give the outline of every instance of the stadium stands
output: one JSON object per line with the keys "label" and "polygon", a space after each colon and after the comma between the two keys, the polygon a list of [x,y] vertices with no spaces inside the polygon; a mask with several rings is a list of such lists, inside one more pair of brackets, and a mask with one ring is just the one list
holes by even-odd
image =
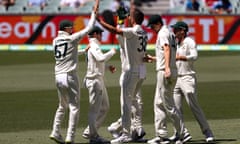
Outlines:
{"label": "stadium stands", "polygon": [[[64,13],[69,14],[71,13],[76,14],[88,14],[91,12],[94,2],[95,1],[90,1],[83,6],[78,9],[74,9],[69,7],[60,7],[60,1],[58,0],[48,0],[48,2],[47,6],[39,10],[40,9],[35,7],[30,9],[27,5],[27,1],[29,0],[15,0],[15,4],[7,9],[2,6],[0,6],[0,13],[3,14],[11,14],[24,13],[29,14],[27,13],[34,14],[42,13],[51,14],[60,14]],[[139,7],[144,13],[149,15],[152,14],[162,14],[166,13],[171,14],[187,14],[185,13],[192,14],[209,14],[209,9],[208,4],[204,4],[206,3],[204,2],[208,0],[199,0],[200,4],[201,4],[199,12],[186,11],[185,7],[183,6],[172,8],[170,8],[169,4],[169,0],[154,0],[156,1],[143,2]],[[233,8],[233,10],[232,14],[239,14],[240,12],[240,0],[230,0],[232,4]],[[100,3],[100,12],[102,12],[105,10],[110,8],[111,2],[114,0],[101,0]],[[126,0],[124,1],[128,1],[130,0]]]}
{"label": "stadium stands", "polygon": [[24,12],[26,13],[33,14],[42,13],[41,7],[37,6],[33,6],[29,7],[28,6],[24,8]]}
{"label": "stadium stands", "polygon": [[5,13],[6,11],[6,7],[2,5],[0,5],[0,13]]}
{"label": "stadium stands", "polygon": [[[90,1],[88,2],[83,6],[78,9],[74,9],[70,7],[60,7],[60,1],[58,0],[48,0],[47,6],[39,10],[40,9],[36,7],[30,8],[27,4],[28,0],[16,0],[15,5],[11,6],[7,9],[3,6],[0,7],[0,13],[14,14],[21,13],[31,14],[36,13],[34,14],[43,13],[49,14],[64,13],[68,13],[66,14],[73,13],[79,13],[86,14],[90,13],[94,4],[94,1]],[[104,10],[109,8],[112,0],[101,0],[100,3],[100,12],[104,11]]]}

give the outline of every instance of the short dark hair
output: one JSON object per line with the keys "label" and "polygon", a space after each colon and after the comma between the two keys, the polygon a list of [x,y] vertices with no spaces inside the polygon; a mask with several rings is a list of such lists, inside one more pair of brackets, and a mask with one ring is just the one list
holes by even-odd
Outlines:
{"label": "short dark hair", "polygon": [[159,22],[162,26],[163,25],[163,21],[161,16],[157,14],[153,15],[152,14],[149,18],[147,27],[148,26],[149,27],[153,25],[154,24],[158,24]]}
{"label": "short dark hair", "polygon": [[98,26],[94,26],[89,32],[88,34],[90,37],[94,35],[95,33],[100,34],[104,31],[99,27]]}
{"label": "short dark hair", "polygon": [[133,12],[133,17],[136,23],[140,25],[141,25],[144,19],[144,14],[141,10],[137,9],[136,8]]}

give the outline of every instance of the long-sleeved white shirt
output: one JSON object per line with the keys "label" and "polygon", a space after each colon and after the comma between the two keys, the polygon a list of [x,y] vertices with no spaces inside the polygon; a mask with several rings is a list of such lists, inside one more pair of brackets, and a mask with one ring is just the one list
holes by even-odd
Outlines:
{"label": "long-sleeved white shirt", "polygon": [[72,35],[64,31],[58,31],[58,35],[53,41],[53,45],[56,63],[55,66],[55,74],[65,73],[73,71],[77,71],[78,67],[78,45],[80,40],[86,35],[87,35],[94,25],[96,18],[96,14],[93,12],[92,12],[90,20],[87,27],[86,27],[82,30],[72,34]]}
{"label": "long-sleeved white shirt", "polygon": [[176,61],[178,71],[178,75],[184,75],[195,74],[194,66],[193,64],[195,60],[196,60],[198,56],[197,47],[195,42],[192,38],[188,37],[186,37],[178,46],[177,50],[177,54],[181,56],[186,56],[187,60],[188,61],[182,61],[180,60]]}
{"label": "long-sleeved white shirt", "polygon": [[111,50],[105,53],[102,53],[100,46],[100,42],[95,38],[90,38],[90,47],[87,53],[88,61],[87,69],[86,78],[94,78],[100,76],[104,76],[105,70],[105,62],[109,60],[115,53],[115,51],[111,49]]}

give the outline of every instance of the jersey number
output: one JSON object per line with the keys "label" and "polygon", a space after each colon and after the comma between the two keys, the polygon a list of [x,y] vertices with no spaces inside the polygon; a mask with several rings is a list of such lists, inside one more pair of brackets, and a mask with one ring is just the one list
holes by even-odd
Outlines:
{"label": "jersey number", "polygon": [[139,38],[139,39],[141,47],[139,48],[138,49],[139,53],[140,52],[144,51],[145,53],[146,49],[147,41],[147,37],[145,36],[146,37],[142,36],[140,37]]}
{"label": "jersey number", "polygon": [[56,45],[54,49],[55,51],[55,58],[64,58],[66,56],[67,50],[67,43],[61,43],[63,44]]}

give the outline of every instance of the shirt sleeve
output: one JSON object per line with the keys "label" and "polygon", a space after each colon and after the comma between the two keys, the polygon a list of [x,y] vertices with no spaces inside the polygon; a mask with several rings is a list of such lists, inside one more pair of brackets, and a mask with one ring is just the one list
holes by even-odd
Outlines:
{"label": "shirt sleeve", "polygon": [[133,35],[133,29],[131,28],[122,28],[123,34],[123,36],[127,38],[128,39],[132,37]]}
{"label": "shirt sleeve", "polygon": [[111,50],[103,54],[100,48],[101,47],[99,47],[96,45],[91,45],[91,48],[89,49],[91,53],[92,53],[96,60],[100,62],[107,61],[115,54],[115,51]]}
{"label": "shirt sleeve", "polygon": [[73,34],[72,35],[71,37],[73,41],[75,40],[79,40],[83,37],[88,34],[88,33],[93,27],[95,23],[96,19],[96,14],[93,12],[92,12],[90,20],[85,28],[80,31]]}
{"label": "shirt sleeve", "polygon": [[160,46],[163,47],[165,45],[169,45],[169,37],[167,36],[170,36],[166,33],[159,33],[158,37]]}
{"label": "shirt sleeve", "polygon": [[187,45],[189,49],[189,55],[186,56],[187,60],[196,60],[198,56],[197,47],[197,46],[195,41],[191,39],[186,39],[187,41]]}

